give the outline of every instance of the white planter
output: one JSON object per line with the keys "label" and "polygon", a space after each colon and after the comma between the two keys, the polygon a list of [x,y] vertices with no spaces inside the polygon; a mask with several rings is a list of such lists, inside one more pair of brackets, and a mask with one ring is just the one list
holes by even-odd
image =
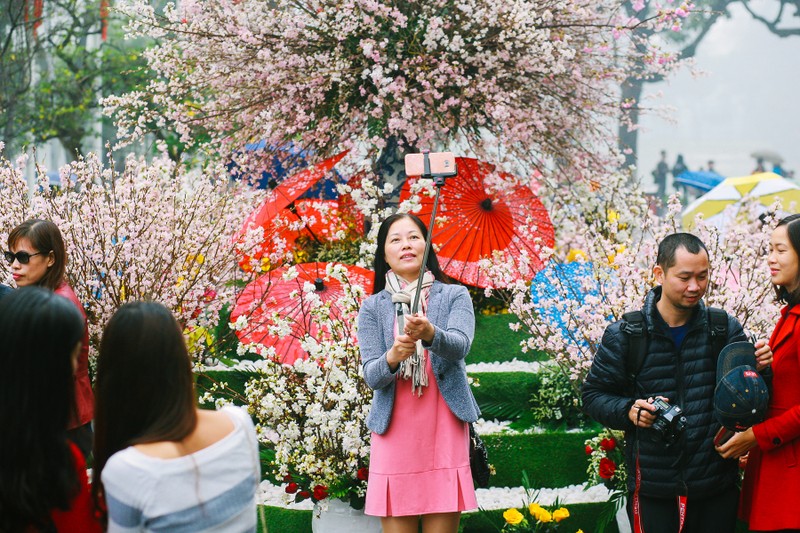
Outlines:
{"label": "white planter", "polygon": [[354,510],[348,503],[338,499],[328,500],[323,504],[315,504],[312,517],[312,533],[381,533],[380,517],[364,515],[363,510]]}
{"label": "white planter", "polygon": [[617,512],[615,516],[617,525],[620,533],[632,533],[632,529],[630,523],[627,512],[626,499],[627,498],[623,498],[621,508]]}

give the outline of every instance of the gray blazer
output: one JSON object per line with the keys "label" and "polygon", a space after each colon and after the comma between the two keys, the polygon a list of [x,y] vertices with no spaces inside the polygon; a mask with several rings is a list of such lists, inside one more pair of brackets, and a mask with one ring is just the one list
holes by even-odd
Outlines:
{"label": "gray blazer", "polygon": [[[433,373],[444,400],[455,416],[466,422],[473,422],[477,420],[480,410],[468,384],[464,359],[468,353],[474,334],[475,323],[473,306],[467,289],[462,286],[445,284],[435,281],[431,289],[427,311],[428,318],[435,328],[434,338],[427,348],[431,357]],[[378,434],[385,434],[390,424],[395,393],[396,375],[391,370],[385,356],[394,341],[395,308],[391,301],[391,295],[385,290],[363,301],[358,317],[358,337],[365,380],[374,391],[371,409],[367,421],[368,428]]]}

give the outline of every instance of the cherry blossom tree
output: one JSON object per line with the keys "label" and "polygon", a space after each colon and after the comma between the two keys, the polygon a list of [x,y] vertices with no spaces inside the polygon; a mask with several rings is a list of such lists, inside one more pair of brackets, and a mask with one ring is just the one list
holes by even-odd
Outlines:
{"label": "cherry blossom tree", "polygon": [[[562,0],[493,2],[486,0],[388,2],[375,0],[279,0],[268,2],[254,0],[186,1],[157,13],[146,0],[129,0],[118,7],[131,18],[130,34],[154,36],[161,43],[146,53],[154,78],[146,89],[106,99],[106,107],[128,139],[139,138],[152,127],[174,126],[185,142],[203,142],[208,148],[225,153],[257,138],[276,148],[292,140],[322,156],[353,145],[363,148],[379,173],[398,161],[400,150],[455,147],[496,163],[523,163],[526,175],[534,169],[547,176],[562,176],[564,167],[577,167],[581,173],[604,174],[616,146],[614,126],[621,112],[616,87],[636,65],[647,65],[637,73],[668,71],[673,59],[633,35],[643,24],[657,31],[679,27],[691,5],[668,5],[645,21],[629,16],[615,0]],[[624,43],[635,37],[637,47]]]}

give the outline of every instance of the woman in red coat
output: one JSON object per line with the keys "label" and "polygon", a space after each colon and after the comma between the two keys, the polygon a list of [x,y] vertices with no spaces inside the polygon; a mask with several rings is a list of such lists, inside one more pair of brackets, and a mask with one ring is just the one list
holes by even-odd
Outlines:
{"label": "woman in red coat", "polygon": [[67,257],[62,235],[58,227],[50,220],[29,219],[14,228],[9,234],[8,245],[9,251],[4,254],[9,263],[15,283],[18,287],[39,286],[59,294],[72,302],[84,318],[84,332],[81,351],[78,358],[74,379],[74,404],[68,428],[68,437],[78,446],[85,457],[91,452],[93,436],[91,427],[94,411],[94,398],[89,375],[88,355],[89,345],[85,310],[67,281],[65,276]]}
{"label": "woman in red coat", "polygon": [[740,514],[752,531],[800,531],[800,304],[800,243],[800,215],[795,214],[783,219],[772,233],[768,261],[772,281],[779,300],[786,304],[769,343],[774,353],[772,390],[766,420],[743,432],[735,434],[728,442],[717,448],[724,458],[737,457],[749,452],[740,505]]}

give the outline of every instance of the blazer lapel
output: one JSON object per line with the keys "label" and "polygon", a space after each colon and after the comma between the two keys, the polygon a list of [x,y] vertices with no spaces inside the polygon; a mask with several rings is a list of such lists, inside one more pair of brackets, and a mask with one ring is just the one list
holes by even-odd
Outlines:
{"label": "blazer lapel", "polygon": [[441,297],[442,289],[442,285],[435,281],[431,288],[427,309],[428,314],[427,317],[430,322],[435,325],[438,324],[439,314],[440,316],[441,307],[439,304],[439,300]]}

